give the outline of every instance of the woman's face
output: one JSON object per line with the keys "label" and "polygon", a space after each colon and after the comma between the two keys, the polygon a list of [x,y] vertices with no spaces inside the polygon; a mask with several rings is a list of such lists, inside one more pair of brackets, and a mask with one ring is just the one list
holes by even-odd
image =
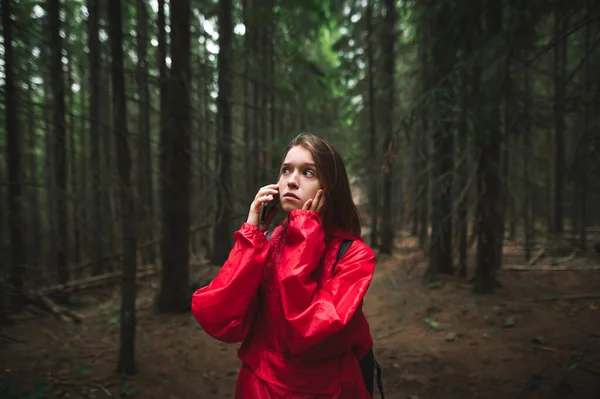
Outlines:
{"label": "woman's face", "polygon": [[282,166],[279,181],[279,192],[282,210],[287,213],[297,209],[301,209],[307,200],[314,198],[318,190],[322,187],[319,179],[311,152],[302,146],[295,146],[290,149],[285,158]]}

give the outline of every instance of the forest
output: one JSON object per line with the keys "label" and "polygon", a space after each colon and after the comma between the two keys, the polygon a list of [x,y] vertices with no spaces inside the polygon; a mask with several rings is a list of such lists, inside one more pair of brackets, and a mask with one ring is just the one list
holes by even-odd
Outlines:
{"label": "forest", "polygon": [[215,276],[231,250],[234,232],[246,221],[250,204],[260,186],[276,183],[285,146],[297,133],[310,132],[328,140],[343,155],[362,222],[362,238],[377,254],[377,268],[364,304],[388,398],[598,398],[600,380],[600,113],[600,3],[592,0],[127,0],[1,0],[0,80],[0,396],[10,398],[114,397],[173,398],[233,398],[239,364],[235,346],[218,342],[205,335],[190,314],[191,295]]}

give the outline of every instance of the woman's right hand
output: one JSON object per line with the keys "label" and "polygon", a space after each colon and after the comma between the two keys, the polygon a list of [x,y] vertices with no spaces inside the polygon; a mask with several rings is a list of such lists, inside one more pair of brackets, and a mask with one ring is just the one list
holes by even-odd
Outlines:
{"label": "woman's right hand", "polygon": [[278,184],[272,184],[263,187],[258,191],[253,202],[250,207],[247,223],[252,224],[258,227],[261,232],[267,231],[269,225],[277,213],[278,212],[273,212],[269,217],[264,224],[260,224],[260,217],[261,207],[263,203],[268,202],[272,200],[274,195],[278,194]]}

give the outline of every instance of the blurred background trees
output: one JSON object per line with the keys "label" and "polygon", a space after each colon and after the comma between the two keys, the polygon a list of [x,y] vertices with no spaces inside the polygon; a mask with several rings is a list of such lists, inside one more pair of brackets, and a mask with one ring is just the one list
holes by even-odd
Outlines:
{"label": "blurred background trees", "polygon": [[[127,346],[134,340],[136,278],[155,273],[162,277],[155,304],[163,312],[187,311],[191,295],[190,270],[200,258],[221,265],[231,248],[233,231],[245,220],[250,202],[259,187],[276,181],[283,147],[295,135],[305,130],[327,138],[340,150],[347,164],[364,224],[363,238],[383,255],[393,253],[396,235],[403,229],[416,237],[429,260],[424,283],[435,282],[439,275],[456,273],[471,280],[475,293],[490,293],[501,285],[494,273],[501,267],[503,239],[519,240],[529,261],[536,243],[588,253],[600,244],[589,237],[590,228],[600,225],[600,117],[592,110],[600,108],[600,5],[590,0],[544,2],[533,0],[404,1],[228,0],[210,1],[2,0],[0,156],[0,251],[3,316],[7,316],[32,300],[32,291],[67,307],[70,293],[91,284],[122,279],[122,319],[129,318]],[[132,370],[132,356],[122,358],[125,370]]]}

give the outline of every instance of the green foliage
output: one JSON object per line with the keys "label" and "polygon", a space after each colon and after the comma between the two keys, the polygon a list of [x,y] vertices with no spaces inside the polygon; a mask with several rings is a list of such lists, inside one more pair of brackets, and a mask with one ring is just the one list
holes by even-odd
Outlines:
{"label": "green foliage", "polygon": [[421,320],[432,329],[437,331],[438,330],[442,328],[440,324],[440,323],[433,319],[428,317],[424,318]]}
{"label": "green foliage", "polygon": [[113,315],[109,320],[109,324],[112,325],[116,325],[116,326],[120,325],[120,315]]}
{"label": "green foliage", "polygon": [[119,390],[120,397],[130,397],[135,395],[139,392],[138,388],[134,386],[130,386],[127,381],[126,378],[122,378],[120,381],[118,386]]}
{"label": "green foliage", "polygon": [[91,368],[90,368],[87,366],[81,366],[77,368],[77,372],[81,373],[82,374],[91,374],[92,372]]}

